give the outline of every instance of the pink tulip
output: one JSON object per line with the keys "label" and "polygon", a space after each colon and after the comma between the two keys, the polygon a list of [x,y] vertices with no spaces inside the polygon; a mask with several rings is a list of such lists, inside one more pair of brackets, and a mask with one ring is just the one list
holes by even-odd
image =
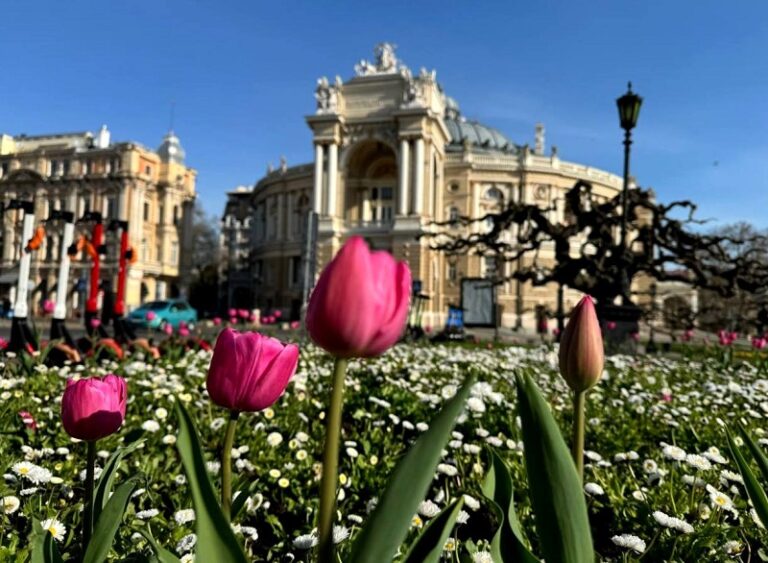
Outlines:
{"label": "pink tulip", "polygon": [[687,342],[691,340],[693,336],[693,330],[689,329],[683,332],[682,339],[683,341]]}
{"label": "pink tulip", "polygon": [[228,315],[230,318],[238,316],[237,315],[237,310],[233,308],[232,308],[228,310]]}
{"label": "pink tulip", "polygon": [[61,405],[61,415],[64,428],[69,435],[80,440],[94,441],[112,434],[118,430],[124,421],[126,411],[127,387],[124,379],[113,374],[109,374],[103,378],[89,378],[76,381],[68,378]]}
{"label": "pink tulip", "polygon": [[719,343],[723,346],[729,346],[733,343],[734,339],[732,338],[732,334],[724,330],[720,330],[718,333],[718,337]]}
{"label": "pink tulip", "polygon": [[562,375],[570,387],[577,392],[585,391],[596,384],[602,374],[604,363],[604,354],[603,341],[593,301],[590,296],[585,296],[575,307],[564,330],[561,340],[559,354],[559,367]]}
{"label": "pink tulip", "polygon": [[244,309],[240,309],[239,311],[238,309],[238,315],[241,317],[239,318],[245,319],[249,318],[250,314],[248,310]]}
{"label": "pink tulip", "polygon": [[212,320],[213,325],[216,326],[220,326],[222,322],[222,319],[219,317],[214,317]]}
{"label": "pink tulip", "polygon": [[155,312],[150,310],[150,311],[147,312],[145,316],[146,320],[150,322],[154,320],[156,318],[156,314]]}
{"label": "pink tulip", "polygon": [[630,337],[636,342],[638,342],[640,339],[640,335],[638,332],[634,332],[630,334]]}
{"label": "pink tulip", "polygon": [[178,331],[180,336],[182,337],[186,337],[189,336],[190,332],[188,328],[180,326]]}
{"label": "pink tulip", "polygon": [[292,321],[290,324],[290,328],[294,330],[295,330],[299,329],[301,325],[300,321],[296,320],[297,321]]}
{"label": "pink tulip", "polygon": [[53,301],[51,300],[45,300],[42,305],[43,311],[45,314],[49,314],[53,313],[55,309],[55,305]]}
{"label": "pink tulip", "polygon": [[90,320],[90,324],[93,329],[98,328],[101,324],[101,320],[97,318],[93,318]]}
{"label": "pink tulip", "polygon": [[768,343],[765,338],[761,337],[753,337],[752,341],[752,345],[754,348],[758,350],[762,350]]}
{"label": "pink tulip", "polygon": [[395,344],[403,332],[408,311],[411,288],[411,272],[406,262],[397,262],[389,253],[382,251],[371,252],[361,236],[353,236],[323,270],[309,301],[306,320],[306,326],[314,342],[332,354],[341,357],[367,357],[379,355]]}
{"label": "pink tulip", "polygon": [[165,333],[165,334],[169,336],[173,334],[173,328],[171,324],[168,323],[163,326],[163,330]]}
{"label": "pink tulip", "polygon": [[236,324],[238,320],[237,317],[233,316],[229,319],[230,324]]}
{"label": "pink tulip", "polygon": [[258,319],[258,316],[255,314],[251,314],[249,320],[252,323],[256,323]]}
{"label": "pink tulip", "polygon": [[282,312],[278,310],[273,313],[273,315],[274,317],[280,319],[282,315]]}
{"label": "pink tulip", "polygon": [[608,330],[612,330],[616,329],[617,325],[617,323],[613,321],[609,321],[606,323],[606,327]]}
{"label": "pink tulip", "polygon": [[27,429],[34,431],[36,431],[38,427],[35,419],[33,415],[28,411],[24,410],[19,410],[18,415],[21,419]]}
{"label": "pink tulip", "polygon": [[262,324],[268,324],[268,317],[261,317],[260,322]]}
{"label": "pink tulip", "polygon": [[7,340],[1,337],[0,338],[0,350],[4,350],[8,347],[9,343]]}
{"label": "pink tulip", "polygon": [[217,340],[208,373],[206,385],[212,401],[218,405],[237,412],[251,412],[263,410],[271,405],[282,395],[298,364],[299,350],[295,344],[284,344],[278,340],[255,332],[238,332],[228,328],[222,331]]}

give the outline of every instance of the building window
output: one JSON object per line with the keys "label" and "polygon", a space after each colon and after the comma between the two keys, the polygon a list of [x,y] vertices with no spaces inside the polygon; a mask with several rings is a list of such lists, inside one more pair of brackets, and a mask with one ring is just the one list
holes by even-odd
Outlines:
{"label": "building window", "polygon": [[457,280],[457,268],[455,264],[448,264],[448,276],[449,281],[454,282]]}
{"label": "building window", "polygon": [[149,258],[148,253],[148,245],[147,240],[148,239],[144,238],[141,241],[141,255],[142,261],[146,262]]}
{"label": "building window", "polygon": [[290,258],[290,284],[293,288],[300,284],[301,276],[301,256],[295,256]]}
{"label": "building window", "polygon": [[69,175],[70,171],[70,161],[66,160],[62,162],[62,167],[61,165],[62,171],[62,175],[65,176]]}
{"label": "building window", "polygon": [[105,219],[117,219],[117,202],[115,196],[109,196],[106,201],[106,210]]}
{"label": "building window", "polygon": [[494,279],[497,275],[497,261],[495,256],[484,256],[484,277],[490,279]]}
{"label": "building window", "polygon": [[392,221],[393,217],[393,187],[373,187],[371,193],[371,207],[372,221],[382,223],[388,223]]}
{"label": "building window", "polygon": [[55,160],[50,160],[49,163],[49,176],[55,176],[59,174],[59,161]]}
{"label": "building window", "polygon": [[1,177],[5,176],[8,172],[9,168],[9,163],[7,162],[3,162],[0,166],[0,177]]}
{"label": "building window", "polygon": [[92,173],[92,165],[91,161],[87,160],[82,163],[83,175],[87,175]]}
{"label": "building window", "polygon": [[178,258],[179,260],[178,250],[179,246],[177,241],[173,241],[171,244],[171,265],[174,266],[178,266]]}
{"label": "building window", "polygon": [[452,228],[458,227],[459,214],[459,210],[456,206],[449,207],[449,220],[451,224]]}
{"label": "building window", "polygon": [[144,202],[143,211],[143,220],[145,221],[149,221],[150,219],[150,203],[148,202]]}
{"label": "building window", "polygon": [[178,205],[174,205],[173,210],[173,224],[176,226],[180,225],[179,224],[179,207]]}
{"label": "building window", "polygon": [[158,240],[156,244],[156,261],[161,262],[163,262],[163,248],[162,241]]}
{"label": "building window", "polygon": [[452,183],[448,185],[448,191],[452,193],[455,193],[459,191],[460,187],[458,183]]}
{"label": "building window", "polygon": [[152,167],[148,165],[146,166],[145,167],[145,174],[147,175],[151,175],[152,169],[150,168]]}

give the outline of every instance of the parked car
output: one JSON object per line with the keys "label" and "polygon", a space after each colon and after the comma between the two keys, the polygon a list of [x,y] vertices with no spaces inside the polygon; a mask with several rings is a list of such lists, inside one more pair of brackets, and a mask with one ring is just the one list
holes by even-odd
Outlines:
{"label": "parked car", "polygon": [[169,300],[161,300],[148,302],[131,312],[128,316],[128,321],[133,325],[137,327],[157,329],[169,325],[176,329],[183,322],[189,325],[194,325],[198,319],[198,315],[197,310],[190,306],[186,300],[180,299],[173,299]]}

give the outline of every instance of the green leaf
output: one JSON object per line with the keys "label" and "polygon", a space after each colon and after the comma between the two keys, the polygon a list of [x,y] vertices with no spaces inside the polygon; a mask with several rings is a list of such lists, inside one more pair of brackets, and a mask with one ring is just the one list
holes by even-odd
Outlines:
{"label": "green leaf", "polygon": [[246,559],[229,524],[225,519],[208,475],[200,441],[192,419],[180,401],[176,400],[177,417],[179,424],[179,433],[177,441],[177,447],[180,453],[193,499],[195,509],[197,541],[195,559],[199,561],[215,561],[219,563],[245,563]]}
{"label": "green leaf", "polygon": [[544,559],[549,562],[568,563],[594,563],[594,557],[590,526],[581,482],[565,442],[546,402],[530,376],[525,375],[517,377],[518,399],[518,409],[522,422],[525,462],[535,522]]}
{"label": "green leaf", "polygon": [[441,511],[425,528],[409,551],[402,563],[437,563],[442,555],[445,544],[453,528],[463,505],[463,498],[454,502]]}
{"label": "green leaf", "polygon": [[233,500],[231,508],[231,521],[234,521],[242,510],[248,498],[258,486],[260,481],[254,480],[246,487],[240,490]]}
{"label": "green leaf", "polygon": [[[726,426],[726,434],[729,446],[733,457],[737,465],[744,482],[745,488],[759,518],[764,525],[768,525],[768,498],[765,491],[758,481],[741,451],[735,442],[730,431]],[[751,439],[743,428],[741,428],[742,433],[750,443]]]}
{"label": "green leaf", "polygon": [[56,545],[54,538],[47,530],[43,530],[39,520],[34,519],[30,541],[32,548],[30,563],[62,563],[63,561]]}
{"label": "green leaf", "polygon": [[434,477],[435,468],[440,460],[442,450],[447,442],[456,420],[463,408],[467,397],[474,382],[474,377],[470,375],[453,399],[446,402],[439,414],[433,419],[428,430],[423,433],[397,465],[386,489],[371,516],[362,529],[353,547],[352,554],[348,560],[353,563],[378,563],[391,560],[407,535],[414,515],[425,496]]}
{"label": "green leaf", "polygon": [[142,528],[137,528],[136,531],[146,539],[150,546],[159,563],[180,563],[180,559],[173,554],[173,553],[159,545],[148,529]]}
{"label": "green leaf", "polygon": [[491,543],[491,553],[494,561],[501,563],[538,563],[538,559],[526,547],[523,534],[515,511],[513,495],[514,489],[512,479],[507,466],[494,450],[489,450],[490,458],[490,467],[482,488],[484,496],[491,501],[492,508],[499,520],[499,527],[494,536]]}
{"label": "green leaf", "polygon": [[117,472],[122,459],[127,455],[140,447],[144,441],[140,440],[132,443],[130,445],[118,448],[107,461],[99,477],[94,495],[93,521],[97,522],[102,511],[106,505],[109,499]]}
{"label": "green leaf", "polygon": [[768,482],[768,459],[765,455],[760,447],[752,438],[743,426],[744,425],[739,424],[739,429],[744,441],[755,459],[761,471],[764,480]]}
{"label": "green leaf", "polygon": [[83,559],[83,563],[101,563],[105,561],[110,550],[116,533],[119,527],[131,496],[138,484],[138,478],[132,478],[119,486],[115,492],[109,499],[100,516],[95,523],[93,535],[88,545],[87,550]]}

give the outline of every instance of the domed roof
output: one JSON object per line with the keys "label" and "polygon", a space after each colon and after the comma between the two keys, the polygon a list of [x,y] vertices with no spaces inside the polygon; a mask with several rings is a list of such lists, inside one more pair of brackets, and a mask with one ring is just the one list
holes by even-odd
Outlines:
{"label": "domed roof", "polygon": [[473,146],[483,149],[508,153],[518,153],[518,146],[498,130],[473,120],[468,120],[461,116],[458,103],[452,98],[446,96],[446,106],[444,122],[450,134],[449,148],[459,149],[467,142]]}
{"label": "domed roof", "polygon": [[180,143],[179,139],[172,130],[167,134],[165,135],[162,143],[157,150],[157,152],[163,162],[168,162],[172,161],[176,163],[183,164],[185,157],[185,152]]}

